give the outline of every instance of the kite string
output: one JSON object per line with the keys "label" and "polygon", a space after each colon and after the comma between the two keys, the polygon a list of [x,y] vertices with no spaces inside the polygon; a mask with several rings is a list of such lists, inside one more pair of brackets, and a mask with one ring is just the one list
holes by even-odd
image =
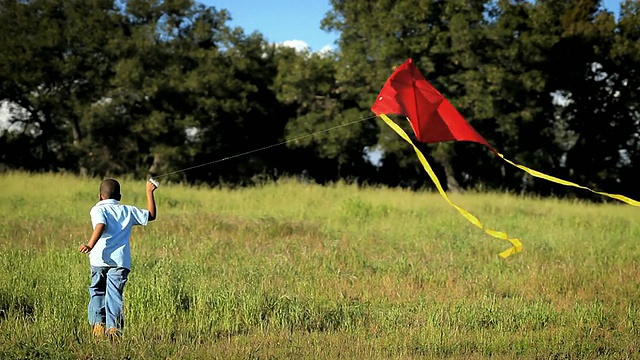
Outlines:
{"label": "kite string", "polygon": [[155,179],[175,174],[210,165],[235,158],[241,157],[249,154],[265,150],[299,140],[310,137],[333,130],[350,125],[372,119],[376,117],[376,115],[372,115],[367,117],[352,121],[328,128],[309,134],[304,135],[291,139],[274,144],[255,149],[226,157],[209,162],[189,167],[182,169],[159,175],[152,177]]}

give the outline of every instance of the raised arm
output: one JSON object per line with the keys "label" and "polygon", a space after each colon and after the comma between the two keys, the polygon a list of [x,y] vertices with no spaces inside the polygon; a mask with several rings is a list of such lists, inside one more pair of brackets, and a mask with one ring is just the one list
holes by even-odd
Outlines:
{"label": "raised arm", "polygon": [[149,216],[148,221],[152,221],[156,219],[157,215],[156,202],[155,204],[154,192],[157,188],[154,184],[149,181],[148,181],[146,185],[147,207],[147,208],[149,212]]}

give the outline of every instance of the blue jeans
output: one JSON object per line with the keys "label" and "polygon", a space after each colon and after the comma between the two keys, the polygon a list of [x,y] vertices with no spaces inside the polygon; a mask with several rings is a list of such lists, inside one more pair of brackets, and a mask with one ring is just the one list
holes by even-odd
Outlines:
{"label": "blue jeans", "polygon": [[89,287],[89,292],[90,298],[88,308],[88,319],[90,325],[101,324],[105,324],[106,329],[114,328],[121,329],[124,327],[124,319],[123,292],[129,273],[129,269],[118,267],[99,267],[91,266],[91,284]]}

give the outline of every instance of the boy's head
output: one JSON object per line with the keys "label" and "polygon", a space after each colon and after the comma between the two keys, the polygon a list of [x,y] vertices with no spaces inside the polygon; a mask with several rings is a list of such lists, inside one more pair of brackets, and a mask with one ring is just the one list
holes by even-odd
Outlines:
{"label": "boy's head", "polygon": [[113,199],[120,201],[121,197],[120,190],[120,186],[119,182],[114,179],[106,179],[101,182],[100,188],[100,200]]}

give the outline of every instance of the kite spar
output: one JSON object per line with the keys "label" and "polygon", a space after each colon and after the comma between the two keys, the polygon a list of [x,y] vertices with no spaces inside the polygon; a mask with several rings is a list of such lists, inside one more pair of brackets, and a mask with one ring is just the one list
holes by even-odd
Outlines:
{"label": "kite spar", "polygon": [[478,218],[451,201],[444,190],[426,158],[404,130],[389,118],[387,114],[394,114],[407,117],[417,140],[423,143],[432,143],[448,141],[467,141],[479,143],[489,148],[492,152],[505,161],[535,177],[543,179],[563,185],[575,187],[587,190],[597,194],[613,198],[634,206],[640,206],[640,202],[621,195],[595,191],[586,187],[539,172],[513,162],[507,159],[487,142],[462,116],[445,97],[434,88],[422,75],[411,59],[408,59],[389,77],[370,110],[377,115],[401,137],[411,144],[425,170],[444,199],[471,223],[480,228],[486,233],[496,238],[510,242],[512,247],[500,253],[501,257],[505,258],[522,250],[522,244],[519,239],[509,237],[505,232],[489,229],[482,224]]}

